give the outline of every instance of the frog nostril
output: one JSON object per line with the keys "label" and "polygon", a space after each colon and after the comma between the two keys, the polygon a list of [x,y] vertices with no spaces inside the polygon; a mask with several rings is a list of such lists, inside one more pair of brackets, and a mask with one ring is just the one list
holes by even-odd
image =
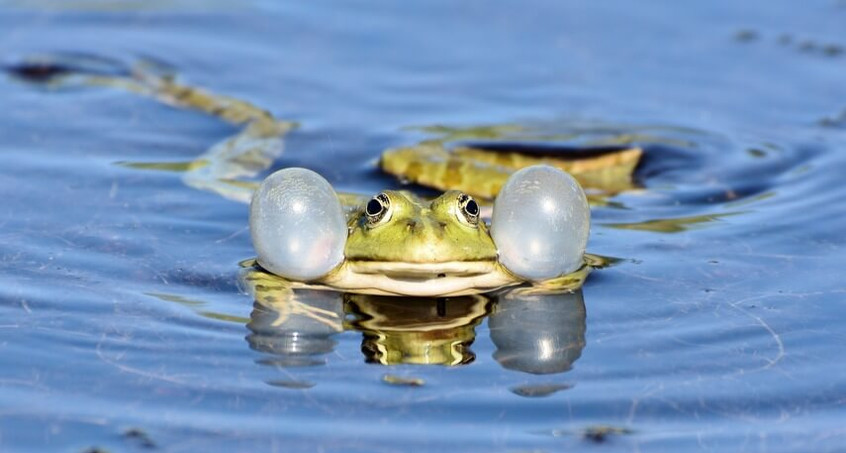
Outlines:
{"label": "frog nostril", "polygon": [[406,222],[406,226],[408,230],[414,230],[416,229],[418,224],[416,220],[407,220]]}

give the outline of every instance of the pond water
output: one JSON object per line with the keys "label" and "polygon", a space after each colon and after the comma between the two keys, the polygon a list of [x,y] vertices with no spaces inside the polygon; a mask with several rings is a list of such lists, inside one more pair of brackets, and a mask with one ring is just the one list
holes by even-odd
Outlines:
{"label": "pond water", "polygon": [[[593,273],[580,293],[539,299],[371,300],[320,293],[304,309],[284,315],[254,302],[238,263],[254,256],[247,228],[247,206],[184,185],[179,172],[140,168],[137,163],[190,161],[237,130],[209,116],[173,108],[120,90],[88,88],[57,90],[0,77],[0,398],[0,451],[509,451],[846,451],[846,285],[843,278],[846,183],[846,4],[840,1],[586,2],[363,2],[177,1],[0,1],[0,55],[7,66],[44,52],[77,52],[130,63],[140,58],[166,62],[183,81],[250,101],[298,124],[271,169],[302,165],[320,172],[338,189],[366,193],[402,186],[373,166],[381,150],[434,136],[427,126],[521,125],[561,137],[561,145],[586,143],[598,137],[626,137],[647,151],[636,176],[639,188],[616,195],[607,206],[594,207],[589,251],[621,260]],[[402,364],[428,358],[454,366]]]}

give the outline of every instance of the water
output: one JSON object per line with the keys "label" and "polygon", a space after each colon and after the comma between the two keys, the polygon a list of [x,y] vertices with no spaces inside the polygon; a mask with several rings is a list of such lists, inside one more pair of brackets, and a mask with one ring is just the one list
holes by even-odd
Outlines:
{"label": "water", "polygon": [[[367,193],[399,184],[373,169],[379,151],[429,137],[419,127],[518,124],[586,137],[604,134],[637,134],[648,155],[637,177],[643,189],[618,195],[611,206],[594,208],[590,252],[622,258],[618,265],[593,273],[581,293],[560,301],[461,300],[451,304],[346,301],[328,297],[312,303],[347,323],[345,332],[306,316],[274,327],[275,313],[257,305],[239,282],[239,261],[252,257],[245,206],[183,185],[179,173],[131,168],[124,163],[189,161],[236,130],[213,119],[110,89],[51,90],[0,78],[0,194],[0,451],[146,450],[187,451],[834,451],[846,451],[846,367],[842,359],[846,289],[843,280],[846,112],[844,4],[838,1],[685,3],[469,2],[420,2],[398,5],[363,2],[112,2],[0,1],[0,48],[7,63],[34,53],[76,51],[130,62],[142,56],[171,64],[189,82],[249,100],[300,123],[273,168],[300,165],[317,170],[339,189]],[[420,340],[422,325],[436,338],[457,339],[469,349],[458,351],[459,366],[379,365],[379,342]],[[299,328],[305,349],[293,354],[290,341]]]}

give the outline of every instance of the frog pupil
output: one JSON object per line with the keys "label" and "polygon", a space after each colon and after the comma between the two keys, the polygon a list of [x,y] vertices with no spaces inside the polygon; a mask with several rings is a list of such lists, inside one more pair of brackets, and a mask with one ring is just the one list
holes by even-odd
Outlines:
{"label": "frog pupil", "polygon": [[460,194],[458,198],[458,203],[462,214],[465,220],[472,225],[476,225],[478,221],[479,209],[478,205],[473,198],[468,195],[464,194]]}
{"label": "frog pupil", "polygon": [[382,211],[383,207],[380,201],[375,198],[369,201],[366,206],[366,213],[370,216],[376,216]]}
{"label": "frog pupil", "polygon": [[380,193],[370,200],[365,207],[365,211],[367,223],[372,226],[375,225],[384,219],[388,212],[390,207],[390,200],[386,194]]}
{"label": "frog pupil", "polygon": [[475,201],[475,200],[470,199],[467,203],[466,202],[465,209],[469,215],[473,216],[477,216],[479,213],[479,209],[478,205]]}

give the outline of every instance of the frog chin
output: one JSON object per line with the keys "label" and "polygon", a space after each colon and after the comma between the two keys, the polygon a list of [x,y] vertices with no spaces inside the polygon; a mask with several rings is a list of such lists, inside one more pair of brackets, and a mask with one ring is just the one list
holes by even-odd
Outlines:
{"label": "frog chin", "polygon": [[496,271],[497,265],[495,260],[454,261],[444,262],[427,262],[423,263],[383,261],[374,260],[372,261],[348,261],[345,266],[352,272],[359,275],[380,274],[394,278],[421,279],[426,280],[442,278],[449,276],[471,276],[484,274]]}
{"label": "frog chin", "polygon": [[346,262],[330,274],[323,278],[319,282],[338,289],[364,294],[400,296],[445,297],[484,293],[519,283],[506,271],[494,261],[458,261],[439,263],[406,263],[367,261],[365,262]]}

